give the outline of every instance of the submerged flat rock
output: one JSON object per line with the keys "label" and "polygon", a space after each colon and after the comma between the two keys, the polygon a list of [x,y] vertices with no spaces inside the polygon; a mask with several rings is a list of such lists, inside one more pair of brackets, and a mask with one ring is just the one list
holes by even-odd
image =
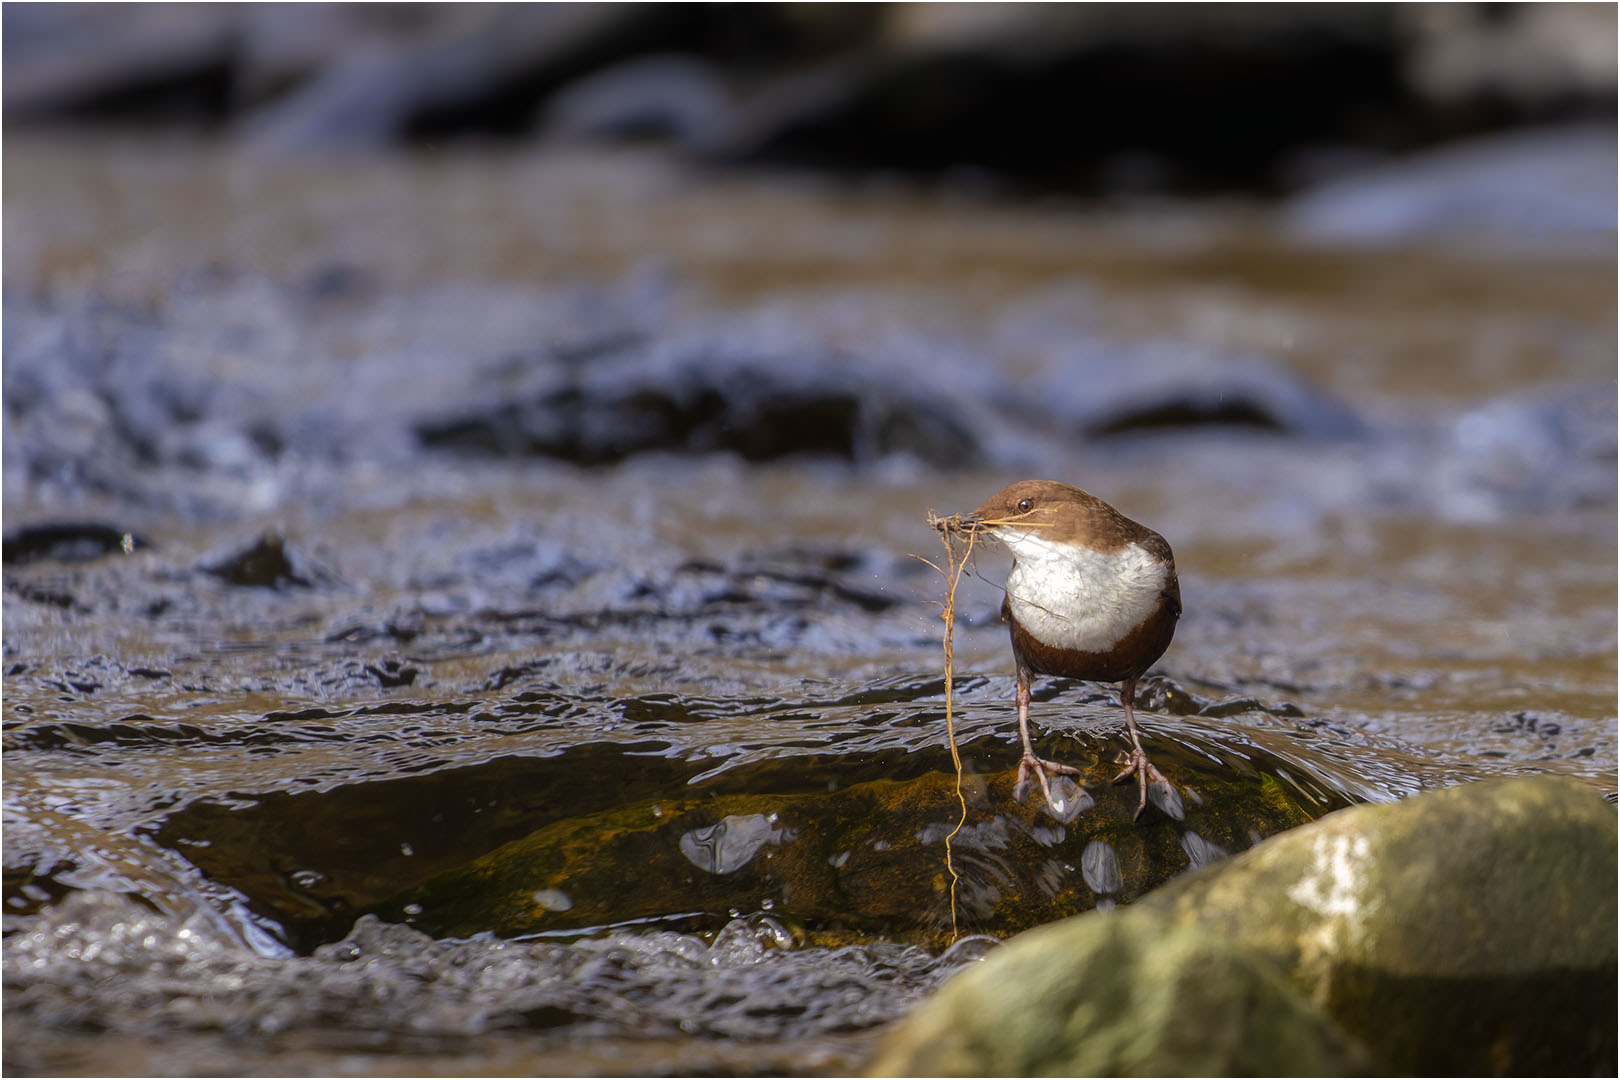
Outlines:
{"label": "submerged flat rock", "polygon": [[1141,821],[1133,821],[1137,794],[1134,784],[1112,786],[1120,740],[1102,738],[1070,748],[1065,760],[1084,770],[1081,787],[1054,785],[1055,807],[1035,795],[1021,804],[1013,801],[1014,769],[967,774],[961,786],[967,814],[961,814],[948,758],[939,747],[895,762],[895,778],[845,782],[852,773],[837,759],[801,759],[788,771],[778,761],[731,770],[723,793],[696,788],[551,823],[378,905],[381,915],[442,935],[464,936],[488,930],[507,937],[589,931],[605,926],[665,920],[688,926],[717,926],[738,911],[769,910],[818,942],[874,935],[929,944],[945,944],[953,935],[951,874],[955,870],[955,932],[1008,934],[1083,911],[1132,901],[1158,884],[1351,802],[1324,780],[1299,783],[1281,761],[1260,755],[1246,759],[1195,734],[1178,732],[1178,741],[1151,739],[1148,746],[1180,791],[1156,791]]}

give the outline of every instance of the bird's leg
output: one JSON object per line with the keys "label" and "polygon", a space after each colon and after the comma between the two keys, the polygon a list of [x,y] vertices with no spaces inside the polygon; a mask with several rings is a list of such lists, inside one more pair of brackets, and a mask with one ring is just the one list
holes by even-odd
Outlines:
{"label": "bird's leg", "polygon": [[1124,680],[1121,687],[1120,698],[1126,717],[1133,748],[1127,756],[1125,769],[1114,778],[1113,783],[1117,784],[1134,775],[1138,778],[1139,803],[1133,818],[1139,818],[1147,803],[1149,781],[1169,787],[1165,777],[1149,760],[1141,745],[1139,729],[1134,717],[1133,703],[1136,678]]}
{"label": "bird's leg", "polygon": [[1054,805],[1048,782],[1047,775],[1080,775],[1080,770],[1075,768],[1039,758],[1034,753],[1030,735],[1028,713],[1031,697],[1029,673],[1019,664],[1016,697],[1018,719],[1023,748],[1023,755],[1019,764],[1014,792],[1015,802],[1022,802],[1029,792],[1029,783],[1032,775],[1039,780],[1043,795],[1048,805]]}

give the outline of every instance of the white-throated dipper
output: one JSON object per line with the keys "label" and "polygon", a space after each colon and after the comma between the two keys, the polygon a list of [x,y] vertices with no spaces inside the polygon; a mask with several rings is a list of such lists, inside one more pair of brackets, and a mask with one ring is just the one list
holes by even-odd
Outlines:
{"label": "white-throated dipper", "polygon": [[1079,488],[1053,481],[1022,481],[1003,489],[970,514],[958,519],[962,527],[1005,543],[1015,562],[1006,582],[1002,616],[1009,624],[1017,677],[1016,704],[1023,749],[1014,799],[1023,800],[1033,775],[1051,804],[1047,775],[1080,774],[1077,769],[1037,757],[1032,748],[1028,720],[1032,676],[1039,674],[1118,683],[1133,749],[1115,783],[1137,776],[1140,795],[1136,816],[1146,807],[1149,782],[1169,784],[1143,751],[1133,707],[1136,682],[1170,645],[1181,611],[1179,587],[1171,546],[1158,533],[1122,515],[1106,502]]}

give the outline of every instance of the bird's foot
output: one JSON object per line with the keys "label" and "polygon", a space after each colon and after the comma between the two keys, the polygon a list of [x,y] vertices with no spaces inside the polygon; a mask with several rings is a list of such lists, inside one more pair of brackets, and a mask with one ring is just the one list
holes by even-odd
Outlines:
{"label": "bird's foot", "polygon": [[1076,768],[1036,757],[1026,752],[1019,764],[1013,795],[1015,802],[1023,802],[1029,793],[1031,778],[1038,779],[1045,802],[1057,812],[1073,800],[1066,791],[1062,800],[1055,800],[1047,776],[1079,776],[1082,772]]}
{"label": "bird's foot", "polygon": [[1150,784],[1155,796],[1154,803],[1175,819],[1180,820],[1185,816],[1179,793],[1138,746],[1129,751],[1122,751],[1119,760],[1126,766],[1111,782],[1118,784],[1136,775],[1139,792],[1139,802],[1132,820],[1139,819],[1149,800]]}

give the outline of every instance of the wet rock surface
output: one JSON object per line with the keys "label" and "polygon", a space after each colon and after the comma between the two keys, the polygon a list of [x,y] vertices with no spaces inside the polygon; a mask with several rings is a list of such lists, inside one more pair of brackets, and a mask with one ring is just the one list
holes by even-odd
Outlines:
{"label": "wet rock surface", "polygon": [[[1035,941],[1046,949],[1047,964],[1038,971],[1021,939],[1011,942],[995,969],[955,981],[890,1033],[867,1069],[868,1076],[1272,1075],[1285,1072],[1315,1075],[1367,1075],[1372,1064],[1368,1054],[1266,962],[1212,935],[1123,915],[1091,920],[1056,943],[1049,936]],[[1050,963],[1057,948],[1062,961]]]}
{"label": "wet rock surface", "polygon": [[[858,759],[798,759],[793,762],[739,769],[685,792],[557,822],[431,879],[380,906],[388,918],[457,937],[483,929],[516,936],[672,917],[702,927],[728,911],[763,907],[801,928],[812,943],[876,937],[942,946],[958,932],[1006,933],[1094,907],[1128,903],[1171,876],[1216,859],[1349,802],[1346,795],[1291,776],[1286,765],[1250,747],[1248,754],[1180,732],[1159,761],[1176,779],[1176,793],[1153,792],[1156,816],[1140,829],[1133,824],[1134,788],[1110,786],[1122,740],[1112,735],[1069,750],[1064,762],[1082,768],[1081,789],[1051,808],[1036,796],[1021,806],[1012,801],[1013,770],[964,777],[967,814],[958,831],[953,779],[941,754],[910,755],[886,778],[864,779],[879,771]],[[961,748],[971,763],[995,756],[983,740]],[[952,832],[953,885],[946,863],[946,839]]]}
{"label": "wet rock surface", "polygon": [[[1168,885],[1118,916],[1074,919],[1017,939],[903,1023],[872,1067],[884,1075],[1168,1071],[1203,1063],[1213,1072],[1270,1072],[1308,1062],[1324,1072],[1350,1072],[1606,1075],[1615,1068],[1615,812],[1580,783],[1543,777],[1468,784],[1389,806],[1353,807],[1259,845],[1240,857]],[[1258,1011],[1229,1031],[1215,995],[1191,973],[1213,971]],[[1142,1008],[1118,1010],[1110,1003],[1143,982]],[[1189,1026],[1170,1035],[1166,1014]],[[1154,975],[1156,965],[1170,965],[1176,975]]]}
{"label": "wet rock surface", "polygon": [[[1617,827],[1614,812],[1585,787],[1564,779],[1540,777],[1467,784],[1392,806],[1364,807],[1332,817],[1256,855],[1224,881],[1188,879],[1156,896],[1148,908],[1229,936],[1275,961],[1297,985],[1394,1069],[1425,1073],[1457,1068],[1502,1074],[1541,1072],[1603,1073],[1614,1070],[1616,1046],[1612,1025],[1617,961],[1615,877]],[[1256,895],[1273,899],[1257,911]]]}
{"label": "wet rock surface", "polygon": [[[803,364],[804,356],[729,365],[723,356],[699,355],[668,371],[652,356],[639,363],[594,361],[588,376],[527,400],[418,421],[415,429],[424,446],[503,456],[537,455],[585,465],[611,464],[640,453],[734,453],[749,462],[810,455],[867,465],[892,455],[908,455],[937,467],[972,467],[984,457],[966,419],[952,405],[902,383],[852,372],[840,375],[835,365]],[[807,367],[823,374],[804,378]]]}
{"label": "wet rock surface", "polygon": [[[525,689],[455,702],[402,700],[344,709],[313,707],[267,714],[250,723],[204,725],[132,713],[106,725],[37,721],[6,732],[7,752],[50,759],[198,761],[185,804],[172,812],[151,804],[131,846],[154,842],[245,902],[250,926],[268,928],[302,952],[338,937],[366,910],[449,936],[586,932],[606,926],[657,923],[713,932],[736,911],[772,910],[811,940],[949,941],[952,920],[943,841],[958,822],[954,775],[937,737],[939,682],[895,683],[840,700],[779,702],[650,694],[585,708],[572,690],[528,676]],[[1122,741],[1116,707],[1104,694],[1079,696],[1081,723],[1043,745],[1087,773],[1065,807],[1013,803],[1007,724],[969,689],[958,725],[969,813],[952,846],[961,879],[956,888],[958,929],[1005,933],[1096,906],[1129,902],[1159,882],[1379,790],[1358,772],[1306,745],[1251,738],[1196,716],[1145,718],[1150,748],[1177,786],[1174,794],[1157,792],[1148,821],[1134,825],[1135,789],[1111,786]],[[27,899],[31,889],[69,890],[97,883],[107,867],[68,860],[48,846],[27,857],[14,847],[8,894]],[[131,672],[105,662],[73,671],[62,689],[92,694],[127,680],[174,686],[172,671]],[[327,692],[379,693],[417,681],[412,666],[353,663],[349,683],[328,683]],[[1203,705],[1163,679],[1143,698],[1212,714],[1253,712],[1252,700]],[[261,791],[227,759],[240,746],[276,776],[300,775]],[[367,754],[333,757],[347,743],[373,747]]]}
{"label": "wet rock surface", "polygon": [[37,561],[74,562],[93,560],[117,551],[130,552],[137,546],[148,547],[150,543],[131,532],[111,525],[91,522],[59,523],[42,523],[20,528],[5,534],[3,561],[7,564],[19,565]]}

